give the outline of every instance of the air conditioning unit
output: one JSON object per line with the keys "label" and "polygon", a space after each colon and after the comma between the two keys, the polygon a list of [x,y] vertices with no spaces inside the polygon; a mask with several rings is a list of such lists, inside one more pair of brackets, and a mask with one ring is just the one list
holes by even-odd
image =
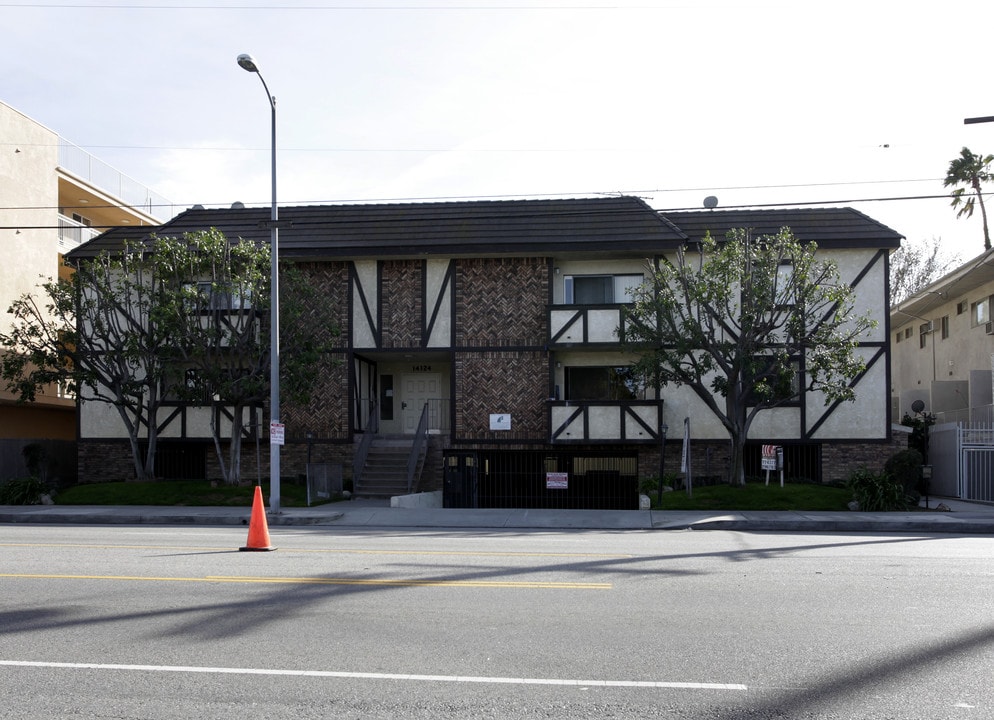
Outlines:
{"label": "air conditioning unit", "polygon": [[921,335],[932,333],[933,331],[933,321],[928,321],[920,325],[919,330]]}
{"label": "air conditioning unit", "polygon": [[994,335],[994,322],[987,322],[985,326],[985,331],[987,335]]}

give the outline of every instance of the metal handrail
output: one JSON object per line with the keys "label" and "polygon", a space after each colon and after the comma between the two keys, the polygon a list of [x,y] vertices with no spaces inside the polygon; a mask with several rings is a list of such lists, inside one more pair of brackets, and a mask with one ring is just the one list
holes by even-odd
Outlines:
{"label": "metal handrail", "polygon": [[353,461],[353,491],[355,491],[361,478],[372,441],[379,429],[379,408],[377,400],[371,403],[370,414],[354,456]]}
{"label": "metal handrail", "polygon": [[407,492],[411,493],[414,486],[415,475],[418,474],[418,467],[421,454],[425,449],[427,444],[428,428],[428,404],[424,403],[418,427],[414,437],[408,461],[407,474]]}
{"label": "metal handrail", "polygon": [[87,182],[110,193],[130,206],[141,210],[153,218],[171,218],[177,213],[175,204],[86,151],[65,139],[59,136],[58,161],[60,167]]}

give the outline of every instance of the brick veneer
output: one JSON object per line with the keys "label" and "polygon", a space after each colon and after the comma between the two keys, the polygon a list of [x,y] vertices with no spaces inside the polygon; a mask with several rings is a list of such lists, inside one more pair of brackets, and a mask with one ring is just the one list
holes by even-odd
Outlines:
{"label": "brick veneer", "polygon": [[482,258],[458,260],[456,270],[457,299],[456,304],[456,345],[463,346],[544,347],[548,336],[547,311],[549,279],[548,264],[544,258]]}
{"label": "brick veneer", "polygon": [[423,262],[419,260],[391,260],[381,262],[382,348],[415,348],[422,346],[423,309]]}
{"label": "brick veneer", "polygon": [[[455,437],[462,439],[511,439],[518,438],[541,439],[547,437],[545,402],[548,396],[548,355],[543,351],[486,351],[475,353],[460,353],[455,361],[456,393],[456,418]],[[491,413],[510,413],[513,424],[510,432],[494,432],[489,429],[489,417]]]}

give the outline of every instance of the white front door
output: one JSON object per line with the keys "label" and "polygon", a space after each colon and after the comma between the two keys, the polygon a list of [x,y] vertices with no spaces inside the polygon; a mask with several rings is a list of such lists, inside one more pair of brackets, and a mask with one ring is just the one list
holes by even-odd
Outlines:
{"label": "white front door", "polygon": [[437,373],[418,373],[402,375],[402,408],[403,430],[404,434],[412,434],[416,432],[423,409],[428,400],[441,398],[441,375]]}

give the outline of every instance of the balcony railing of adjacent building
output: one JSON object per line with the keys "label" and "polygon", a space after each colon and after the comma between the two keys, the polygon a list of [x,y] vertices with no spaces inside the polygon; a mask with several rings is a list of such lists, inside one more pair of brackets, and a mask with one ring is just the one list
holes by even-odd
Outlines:
{"label": "balcony railing of adjacent building", "polygon": [[555,443],[603,442],[618,443],[659,443],[662,418],[662,402],[657,400],[629,401],[552,401],[548,403],[550,442]]}
{"label": "balcony railing of adjacent building", "polygon": [[950,411],[940,412],[935,413],[936,424],[951,423],[958,423],[970,425],[983,425],[994,426],[994,405],[986,405]]}
{"label": "balcony railing of adjacent building", "polygon": [[59,245],[60,251],[68,251],[89,240],[100,234],[101,230],[89,227],[81,223],[63,215],[59,215],[58,220]]}
{"label": "balcony railing of adjacent building", "polygon": [[128,206],[138,209],[154,217],[167,219],[176,215],[173,203],[77,146],[60,137],[58,166],[121,200]]}

